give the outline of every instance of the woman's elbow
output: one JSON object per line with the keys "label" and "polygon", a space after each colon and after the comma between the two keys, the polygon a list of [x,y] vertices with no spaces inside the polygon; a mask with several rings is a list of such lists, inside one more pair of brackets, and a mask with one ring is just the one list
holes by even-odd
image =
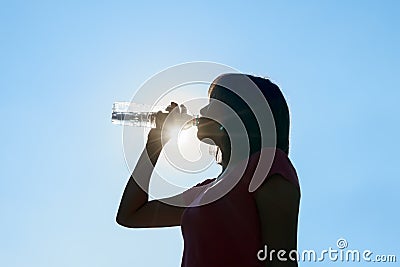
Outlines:
{"label": "woman's elbow", "polygon": [[118,213],[116,216],[116,223],[121,226],[124,226],[124,228],[126,224],[125,223],[123,218]]}
{"label": "woman's elbow", "polygon": [[121,226],[128,228],[135,228],[135,227],[132,222],[132,221],[128,216],[124,216],[119,213],[116,216],[116,223]]}

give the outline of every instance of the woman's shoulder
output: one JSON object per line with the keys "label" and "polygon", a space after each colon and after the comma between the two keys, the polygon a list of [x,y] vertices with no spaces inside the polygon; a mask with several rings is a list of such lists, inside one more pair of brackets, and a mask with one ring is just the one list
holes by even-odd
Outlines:
{"label": "woman's shoulder", "polygon": [[209,178],[195,185],[194,187],[199,187],[210,184],[211,183],[215,181],[217,179],[215,178]]}
{"label": "woman's shoulder", "polygon": [[253,192],[259,187],[267,181],[273,176],[282,178],[296,187],[300,189],[299,181],[296,170],[288,156],[284,151],[280,149],[270,148],[264,148],[255,155],[254,154],[250,160],[251,170],[249,173],[249,178],[247,179],[249,184],[249,191]]}
{"label": "woman's shoulder", "polygon": [[181,195],[184,202],[185,206],[190,206],[199,196],[199,195],[203,193],[208,189],[212,182],[213,182],[217,179],[215,178],[209,178],[199,183],[184,191]]}
{"label": "woman's shoulder", "polygon": [[300,188],[299,180],[298,177],[297,172],[290,159],[286,153],[280,149],[276,149],[273,162],[269,171],[267,175],[266,180],[271,179],[275,179],[279,178],[285,180],[298,188]]}

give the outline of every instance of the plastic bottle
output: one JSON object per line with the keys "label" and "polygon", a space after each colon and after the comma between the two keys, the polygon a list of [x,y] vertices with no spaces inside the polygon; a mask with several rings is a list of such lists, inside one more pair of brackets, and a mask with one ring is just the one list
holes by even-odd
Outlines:
{"label": "plastic bottle", "polygon": [[[165,110],[165,108],[160,106],[152,106],[148,105],[129,102],[114,102],[112,109],[112,116],[111,120],[113,124],[131,126],[144,127],[148,127],[155,128],[157,123],[155,121],[157,112]],[[190,128],[192,126],[197,126],[199,116],[195,115],[191,115],[187,114],[187,110],[184,105],[180,105],[181,113],[176,115],[176,120],[180,121],[181,123],[185,123],[184,129]]]}

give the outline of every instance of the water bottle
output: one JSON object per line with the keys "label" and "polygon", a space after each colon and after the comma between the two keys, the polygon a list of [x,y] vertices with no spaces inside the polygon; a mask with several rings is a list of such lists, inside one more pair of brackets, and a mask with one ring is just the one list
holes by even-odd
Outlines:
{"label": "water bottle", "polygon": [[[111,120],[113,124],[131,126],[143,127],[156,128],[156,121],[155,121],[157,112],[165,110],[165,108],[160,106],[153,106],[142,104],[127,102],[114,102],[112,109],[112,116]],[[184,124],[184,129],[190,128],[192,126],[197,126],[199,115],[189,115],[185,106],[180,104],[181,113],[176,115],[175,119]]]}

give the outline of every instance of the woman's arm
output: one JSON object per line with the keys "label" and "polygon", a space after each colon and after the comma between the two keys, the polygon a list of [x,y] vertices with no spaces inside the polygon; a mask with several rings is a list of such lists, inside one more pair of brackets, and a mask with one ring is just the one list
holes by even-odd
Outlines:
{"label": "woman's arm", "polygon": [[[300,195],[299,189],[280,175],[276,174],[268,178],[255,192],[255,197],[261,224],[263,247],[267,244],[267,251],[266,266],[273,267],[293,267],[297,266],[297,261],[292,261],[289,257],[290,251],[297,250],[297,230]],[[284,250],[278,257],[278,251]],[[297,256],[292,253],[292,258]],[[279,257],[287,260],[280,260]]]}
{"label": "woman's arm", "polygon": [[149,134],[148,141],[128,182],[125,189],[121,200],[116,219],[117,223],[123,226],[131,228],[154,227],[179,226],[181,217],[184,208],[166,204],[166,199],[148,201],[148,190],[150,178],[153,172],[156,163],[162,149],[161,138],[161,129],[152,129]]}
{"label": "woman's arm", "polygon": [[[131,228],[157,227],[176,226],[180,225],[181,217],[184,210],[184,205],[179,206],[182,195],[179,195],[165,199],[148,201],[148,196],[149,182],[155,166],[163,147],[161,137],[165,120],[167,115],[179,113],[179,109],[177,103],[171,102],[171,104],[167,109],[170,114],[159,112],[156,117],[156,128],[150,130],[146,146],[141,155],[129,179],[123,194],[118,211],[116,219],[117,223],[123,226]],[[174,206],[166,203],[177,203],[177,206]],[[164,135],[163,137],[168,141],[168,136]],[[172,127],[167,124],[166,127]]]}

